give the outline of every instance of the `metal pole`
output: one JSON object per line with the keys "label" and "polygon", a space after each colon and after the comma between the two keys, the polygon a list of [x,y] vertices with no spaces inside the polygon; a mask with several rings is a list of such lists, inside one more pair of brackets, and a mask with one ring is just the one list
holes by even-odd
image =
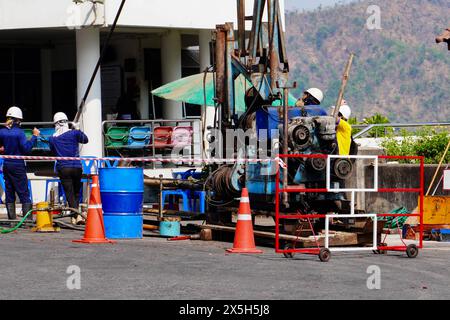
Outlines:
{"label": "metal pole", "polygon": [[238,44],[239,56],[241,57],[246,55],[245,40],[245,0],[237,0],[237,6],[238,28]]}
{"label": "metal pole", "polygon": [[160,189],[159,206],[159,220],[162,221],[163,217],[163,195],[162,197],[163,189],[163,175],[159,175],[160,181]]}
{"label": "metal pole", "polygon": [[[288,124],[289,120],[288,109],[288,95],[289,89],[287,88],[283,88],[284,101],[283,104],[283,132],[283,154],[287,155],[288,153]],[[288,169],[287,164],[289,159],[286,159],[286,167],[284,171],[285,171],[283,177],[283,188],[286,189],[288,185]],[[288,197],[288,193],[284,191],[283,196],[283,203],[286,208],[290,207],[289,206]]]}
{"label": "metal pole", "polygon": [[[292,87],[287,86],[281,87],[280,86],[278,81],[276,81],[276,87],[283,90],[283,149],[282,153],[286,155],[289,153],[288,146],[288,132],[289,116],[288,112],[289,110],[288,101],[289,89],[296,88],[297,84],[298,83],[294,82]],[[286,189],[288,185],[288,161],[286,161],[286,167],[284,168],[283,183],[283,189]],[[288,192],[283,192],[283,205],[287,208],[289,208],[288,196]]]}

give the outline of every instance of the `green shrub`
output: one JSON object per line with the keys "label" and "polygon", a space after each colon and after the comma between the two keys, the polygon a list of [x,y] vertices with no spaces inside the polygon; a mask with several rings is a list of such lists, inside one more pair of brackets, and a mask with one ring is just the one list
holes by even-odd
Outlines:
{"label": "green shrub", "polygon": [[[403,130],[402,135],[402,139],[397,139],[392,136],[385,138],[381,145],[386,149],[387,155],[408,156],[425,156],[425,164],[434,164],[439,163],[445,149],[450,140],[449,131],[444,129],[439,130],[433,129],[422,129],[416,132],[408,132]],[[447,153],[443,163],[450,163],[450,153]],[[419,161],[400,161],[404,163],[416,163]]]}

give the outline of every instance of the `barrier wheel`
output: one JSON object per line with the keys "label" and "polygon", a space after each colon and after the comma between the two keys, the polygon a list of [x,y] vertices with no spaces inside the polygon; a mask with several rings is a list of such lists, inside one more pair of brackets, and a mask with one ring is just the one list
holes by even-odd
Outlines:
{"label": "barrier wheel", "polygon": [[[292,259],[295,255],[295,253],[283,253],[284,257],[290,259]],[[284,248],[284,250],[287,250],[294,249],[293,245],[291,244],[286,244]]]}
{"label": "barrier wheel", "polygon": [[[387,254],[387,250],[382,250],[376,249],[378,250],[373,250],[373,253],[376,254]],[[385,243],[381,243],[377,246],[387,246],[387,244]]]}
{"label": "barrier wheel", "polygon": [[411,244],[407,246],[406,253],[409,258],[414,258],[418,256],[419,251],[418,247],[414,244]]}
{"label": "barrier wheel", "polygon": [[324,262],[328,262],[331,256],[331,253],[329,249],[323,248],[321,250],[320,248],[319,257],[320,261]]}

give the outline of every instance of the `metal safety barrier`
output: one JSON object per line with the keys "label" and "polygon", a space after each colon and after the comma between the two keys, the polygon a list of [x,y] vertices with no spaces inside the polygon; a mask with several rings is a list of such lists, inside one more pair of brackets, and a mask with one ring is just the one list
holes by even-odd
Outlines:
{"label": "metal safety barrier", "polygon": [[360,125],[352,125],[352,129],[362,129],[361,131],[353,135],[354,139],[360,138],[364,135],[368,133],[373,129],[380,128],[384,128],[385,136],[387,132],[387,128],[406,128],[429,127],[450,127],[450,122],[437,123],[429,122],[425,122],[423,123],[390,123],[382,124]]}
{"label": "metal safety barrier", "polygon": [[[420,225],[419,234],[419,244],[418,248],[423,248],[423,234],[424,190],[424,156],[345,156],[314,154],[313,155],[279,155],[279,159],[284,159],[288,166],[277,166],[279,169],[276,173],[275,220],[276,225],[275,244],[275,249],[276,253],[290,254],[296,253],[313,254],[319,254],[323,248],[318,247],[298,248],[293,247],[280,249],[280,220],[286,219],[290,220],[313,219],[325,219],[325,237],[324,248],[330,251],[363,251],[368,250],[391,251],[404,251],[408,249],[407,245],[400,236],[403,245],[398,246],[380,245],[377,241],[377,219],[381,217],[418,217]],[[305,214],[300,212],[297,214],[289,214],[280,212],[280,198],[283,194],[290,193],[327,193],[329,192],[351,192],[351,214],[331,214],[333,213]],[[383,213],[355,214],[354,209],[354,198],[355,192],[376,192],[380,193],[395,192],[419,193],[419,213],[400,214],[396,213]],[[354,159],[373,159],[374,173],[374,184],[372,188],[335,188],[331,187],[330,178],[331,174],[330,169],[330,162],[333,158]],[[329,242],[330,232],[329,227],[331,219],[342,218],[365,218],[373,218],[373,244],[369,247],[334,247],[330,246]],[[326,188],[308,188],[298,185],[281,186],[280,172],[287,174],[286,170],[289,165],[289,159],[307,159],[309,158],[321,158],[327,160],[326,184]],[[378,159],[403,160],[420,160],[420,186],[417,188],[380,188],[378,184]],[[296,240],[292,241],[295,243],[299,240],[299,235]]]}

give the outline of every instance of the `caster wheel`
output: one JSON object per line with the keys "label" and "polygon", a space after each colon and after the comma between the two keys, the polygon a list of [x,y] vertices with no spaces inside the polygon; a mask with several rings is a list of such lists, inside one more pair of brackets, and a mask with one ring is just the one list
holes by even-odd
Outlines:
{"label": "caster wheel", "polygon": [[[292,259],[295,255],[295,253],[283,253],[284,257],[290,259]],[[286,244],[284,248],[284,250],[289,250],[294,248],[292,244]]]}
{"label": "caster wheel", "polygon": [[320,261],[324,262],[328,262],[331,256],[331,253],[329,249],[323,248],[321,250],[320,248],[319,257]]}
{"label": "caster wheel", "polygon": [[407,246],[406,253],[409,258],[414,258],[418,256],[419,250],[415,244],[411,244]]}

